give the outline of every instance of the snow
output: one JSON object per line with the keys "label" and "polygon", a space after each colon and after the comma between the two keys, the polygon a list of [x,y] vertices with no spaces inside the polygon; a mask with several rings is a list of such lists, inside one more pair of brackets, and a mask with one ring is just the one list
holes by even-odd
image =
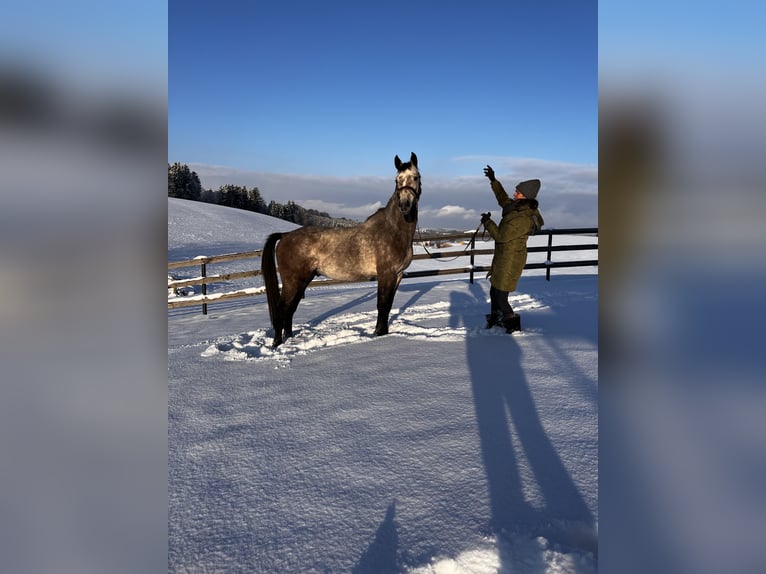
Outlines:
{"label": "snow", "polygon": [[[482,273],[472,285],[466,275],[403,280],[393,304],[389,335],[375,338],[375,282],[309,288],[295,315],[294,337],[273,350],[265,295],[209,304],[207,316],[197,306],[168,310],[168,415],[169,571],[326,572],[490,573],[589,573],[597,571],[598,475],[597,275],[588,267],[554,271],[550,283],[540,273],[524,275],[510,301],[522,317],[523,332],[508,335],[502,329],[483,329],[489,286]],[[169,198],[168,260],[259,249],[270,232],[293,229],[294,225],[258,214]]]}

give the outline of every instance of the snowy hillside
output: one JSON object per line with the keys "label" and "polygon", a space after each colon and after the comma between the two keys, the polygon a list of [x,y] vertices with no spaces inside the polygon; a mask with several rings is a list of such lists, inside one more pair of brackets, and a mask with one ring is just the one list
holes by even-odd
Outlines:
{"label": "snowy hillside", "polygon": [[[169,572],[241,571],[246,572],[589,573],[597,571],[598,477],[597,277],[586,268],[546,280],[541,276],[523,276],[510,302],[522,317],[523,333],[483,329],[490,285],[482,277],[472,286],[465,276],[404,280],[395,299],[389,336],[374,338],[375,283],[309,289],[295,316],[295,337],[274,351],[264,296],[211,305],[206,317],[196,307],[168,311]],[[294,228],[287,222],[218,206],[169,199],[168,258],[174,261],[199,255],[260,249],[269,232]]]}

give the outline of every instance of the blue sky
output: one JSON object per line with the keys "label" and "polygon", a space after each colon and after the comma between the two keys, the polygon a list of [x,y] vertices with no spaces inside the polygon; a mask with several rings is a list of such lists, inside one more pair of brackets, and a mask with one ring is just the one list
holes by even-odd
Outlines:
{"label": "blue sky", "polygon": [[[401,4],[341,1],[311,2],[286,0],[270,2],[171,0],[169,4],[168,161],[190,164],[207,188],[230,182],[259,187],[266,200],[293,201],[340,215],[366,217],[377,202],[385,203],[392,190],[393,156],[408,157],[411,150],[418,154],[424,185],[420,223],[445,226],[448,212],[453,225],[468,223],[495,203],[481,169],[490,162],[509,189],[519,180],[538,176],[544,182],[540,202],[569,193],[574,224],[596,224],[597,182],[597,2],[589,1],[412,2]],[[587,201],[590,215],[586,216],[577,201]]]}
{"label": "blue sky", "polygon": [[50,0],[34,0],[22,3],[7,3],[0,20],[0,69],[24,70],[52,84],[57,90],[77,92],[80,100],[103,93],[112,96],[116,91],[122,99],[133,98],[140,104],[163,105],[166,97],[168,65],[168,11],[163,3],[152,0],[112,1],[107,3],[97,0],[69,0],[63,3]]}

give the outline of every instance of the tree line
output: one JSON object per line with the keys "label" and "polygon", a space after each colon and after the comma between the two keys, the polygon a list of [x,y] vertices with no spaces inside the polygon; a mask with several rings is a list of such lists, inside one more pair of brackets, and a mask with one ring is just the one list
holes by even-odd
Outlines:
{"label": "tree line", "polygon": [[214,204],[242,209],[267,215],[295,223],[299,225],[317,225],[327,227],[337,227],[354,225],[358,222],[345,218],[334,218],[326,212],[301,207],[291,200],[284,204],[272,200],[267,203],[256,186],[249,189],[245,186],[241,186],[228,184],[220,186],[217,190],[203,189],[198,175],[189,169],[188,165],[177,162],[168,165],[168,197],[172,197]]}

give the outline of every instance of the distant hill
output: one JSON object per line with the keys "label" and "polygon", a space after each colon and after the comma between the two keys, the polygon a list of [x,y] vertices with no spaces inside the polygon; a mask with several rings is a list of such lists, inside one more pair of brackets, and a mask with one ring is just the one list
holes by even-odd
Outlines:
{"label": "distant hill", "polygon": [[188,165],[177,162],[168,165],[168,198],[202,202],[210,204],[244,210],[266,215],[301,225],[311,225],[325,227],[350,227],[359,222],[345,218],[334,218],[328,213],[302,207],[291,200],[284,204],[274,201],[266,202],[258,188],[228,184],[222,185],[217,190],[203,189],[198,175],[189,169]]}
{"label": "distant hill", "polygon": [[188,259],[198,256],[207,256],[261,249],[268,235],[274,232],[288,232],[301,226],[260,213],[202,202],[168,197],[168,225],[167,230],[168,252],[168,260],[173,261]]}
{"label": "distant hill", "polygon": [[[328,214],[316,212],[316,210],[305,210],[302,220],[306,222],[301,225],[312,225],[324,227],[350,227],[358,224],[361,222],[345,218],[337,218],[333,217]],[[300,209],[303,210],[302,206],[296,206]]]}

